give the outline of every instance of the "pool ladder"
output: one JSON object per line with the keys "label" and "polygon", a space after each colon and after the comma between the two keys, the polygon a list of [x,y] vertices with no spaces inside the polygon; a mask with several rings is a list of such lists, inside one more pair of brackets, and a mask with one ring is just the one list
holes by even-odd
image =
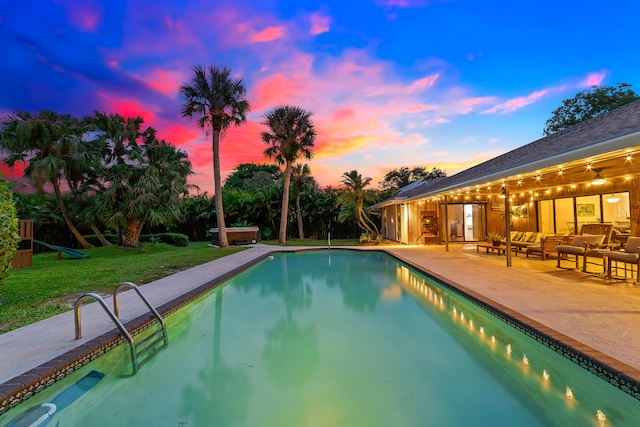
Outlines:
{"label": "pool ladder", "polygon": [[[114,290],[113,297],[114,311],[110,309],[104,299],[99,295],[95,293],[87,293],[81,296],[75,303],[75,325],[76,339],[82,338],[80,308],[83,301],[92,298],[99,302],[107,314],[111,319],[128,342],[129,346],[132,366],[132,372],[131,376],[135,375],[142,364],[149,360],[152,356],[163,348],[168,346],[168,338],[165,324],[163,319],[157,311],[150,303],[137,286],[130,282],[123,282]],[[138,342],[135,342],[132,336],[119,319],[119,304],[118,293],[127,288],[133,289],[139,296],[146,305],[157,321],[160,328]],[[160,342],[164,344],[160,347],[156,347]],[[142,358],[146,353],[146,358]]]}

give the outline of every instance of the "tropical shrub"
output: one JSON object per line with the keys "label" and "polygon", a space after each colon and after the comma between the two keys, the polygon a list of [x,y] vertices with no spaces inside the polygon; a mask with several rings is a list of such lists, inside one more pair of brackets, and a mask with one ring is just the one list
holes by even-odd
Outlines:
{"label": "tropical shrub", "polygon": [[165,243],[170,244],[177,247],[185,247],[189,245],[189,241],[188,236],[178,233],[158,233],[160,234],[146,235],[140,235],[140,242],[148,242],[155,241],[161,243]]}
{"label": "tropical shrub", "polygon": [[[166,243],[178,247],[185,247],[189,245],[189,239],[187,235],[179,233],[169,233],[143,234],[139,235],[139,243]],[[102,234],[109,242],[115,243],[119,240],[117,234]],[[84,236],[86,240],[92,243],[99,243],[98,237],[95,235]]]}
{"label": "tropical shrub", "polygon": [[0,177],[0,282],[11,268],[11,264],[12,260],[15,255],[20,239],[18,231],[18,220],[12,193],[4,180]]}

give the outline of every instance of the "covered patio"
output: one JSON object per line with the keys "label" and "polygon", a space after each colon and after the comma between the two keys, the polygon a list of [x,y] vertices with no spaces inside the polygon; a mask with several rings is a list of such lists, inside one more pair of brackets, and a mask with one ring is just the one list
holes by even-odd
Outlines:
{"label": "covered patio", "polygon": [[638,222],[640,218],[640,101],[636,101],[599,117],[586,121],[526,145],[451,176],[413,185],[404,189],[395,197],[381,202],[370,208],[381,214],[383,237],[409,245],[442,244],[446,246],[451,242],[482,242],[489,234],[496,233],[506,236],[508,230],[536,232],[563,235],[572,235],[580,232],[581,225],[589,223],[612,223],[620,237],[638,236]]}

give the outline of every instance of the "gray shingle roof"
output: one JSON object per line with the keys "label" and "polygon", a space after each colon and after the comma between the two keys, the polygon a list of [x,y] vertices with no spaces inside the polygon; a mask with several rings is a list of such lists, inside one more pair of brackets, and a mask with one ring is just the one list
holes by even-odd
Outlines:
{"label": "gray shingle roof", "polygon": [[[530,143],[453,175],[449,177],[429,181],[402,194],[403,198],[409,199],[423,195],[433,194],[443,189],[447,189],[454,186],[463,186],[467,183],[481,179],[522,166],[559,155],[613,140],[622,136],[640,132],[640,100],[618,108],[610,112],[580,123],[558,132]],[[381,202],[376,206],[388,204],[389,200]]]}

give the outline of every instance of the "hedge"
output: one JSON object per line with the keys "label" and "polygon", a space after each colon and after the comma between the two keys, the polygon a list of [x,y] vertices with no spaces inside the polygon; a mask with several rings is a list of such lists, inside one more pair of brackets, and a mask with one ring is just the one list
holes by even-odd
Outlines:
{"label": "hedge", "polygon": [[[156,234],[141,234],[139,238],[139,243],[165,243],[173,245],[177,247],[186,247],[189,243],[188,235],[177,233],[158,233]],[[88,242],[95,246],[101,246],[101,243],[95,234],[83,236]],[[104,237],[113,244],[117,244],[118,236],[114,234],[103,234]]]}

